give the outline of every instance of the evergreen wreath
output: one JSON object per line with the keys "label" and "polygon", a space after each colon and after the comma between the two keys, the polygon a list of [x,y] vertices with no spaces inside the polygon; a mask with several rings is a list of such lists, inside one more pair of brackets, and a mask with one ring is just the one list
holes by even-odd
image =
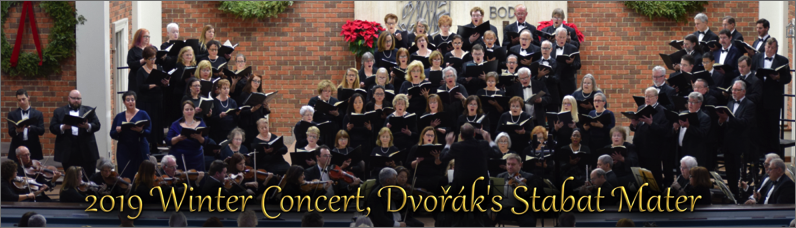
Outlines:
{"label": "evergreen wreath", "polygon": [[254,18],[263,19],[270,17],[276,18],[278,14],[285,11],[287,7],[292,5],[294,1],[221,1],[218,9],[223,12],[232,14],[239,18],[246,19]]}
{"label": "evergreen wreath", "polygon": [[[12,76],[35,77],[39,77],[48,75],[54,72],[60,72],[61,68],[60,62],[65,59],[73,56],[76,45],[76,38],[75,33],[77,24],[83,24],[87,20],[81,15],[77,15],[75,8],[65,1],[43,1],[39,3],[39,7],[53,19],[54,26],[50,29],[50,33],[48,37],[49,41],[42,53],[42,66],[38,66],[39,61],[38,54],[30,52],[20,52],[17,67],[11,67],[10,59],[14,47],[8,42],[5,35],[2,35],[1,51],[2,57],[1,61],[2,71]],[[20,2],[16,1],[3,1],[0,6],[2,11],[2,18],[0,23],[4,25],[8,16],[8,12],[9,8]]]}
{"label": "evergreen wreath", "polygon": [[625,6],[633,10],[642,15],[647,16],[652,20],[652,19],[660,17],[678,21],[683,21],[687,22],[691,13],[704,10],[703,4],[704,5],[708,3],[704,1],[624,1]]}

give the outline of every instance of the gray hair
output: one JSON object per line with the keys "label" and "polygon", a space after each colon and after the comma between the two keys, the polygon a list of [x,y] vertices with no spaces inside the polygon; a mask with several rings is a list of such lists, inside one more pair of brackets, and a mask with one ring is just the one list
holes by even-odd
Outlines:
{"label": "gray hair", "polygon": [[28,227],[46,227],[47,222],[45,217],[43,215],[39,214],[35,214],[28,219]]}
{"label": "gray hair", "polygon": [[453,67],[449,66],[447,67],[442,70],[443,76],[444,79],[447,72],[452,72],[454,76],[454,79],[458,78],[457,77],[457,70]]}
{"label": "gray hair", "polygon": [[355,227],[372,227],[374,226],[371,220],[371,219],[366,216],[358,216],[356,220],[354,226]]}
{"label": "gray hair", "polygon": [[160,162],[162,166],[169,161],[175,161],[176,163],[176,157],[174,155],[168,154],[170,155],[165,155],[162,157]]}
{"label": "gray hair", "polygon": [[653,67],[652,72],[653,70],[653,75],[656,71],[658,72],[663,72],[661,73],[665,75],[666,71],[666,69],[662,66],[658,66],[660,65]]}
{"label": "gray hair", "polygon": [[302,116],[308,111],[314,113],[315,111],[313,107],[311,106],[305,105],[300,108],[300,115],[302,115]]}
{"label": "gray hair", "polygon": [[781,158],[778,154],[774,153],[769,153],[765,155],[765,159],[767,160],[772,159],[770,160],[777,159],[781,159]]}
{"label": "gray hair", "polygon": [[515,60],[519,58],[514,54],[509,54],[506,59],[507,61],[509,57],[510,58],[515,58]]}
{"label": "gray hair", "polygon": [[597,168],[593,170],[592,173],[594,173],[598,176],[596,177],[605,177],[606,173],[606,171],[605,171],[601,168]]}
{"label": "gray hair", "polygon": [[681,163],[685,163],[686,167],[690,170],[691,168],[699,166],[698,165],[697,161],[694,156],[685,155],[680,161]]}
{"label": "gray hair", "polygon": [[550,45],[552,48],[552,42],[548,41],[550,40],[545,40],[544,42],[543,40],[540,47],[542,47],[546,44]]}
{"label": "gray hair", "polygon": [[517,72],[518,76],[521,75],[526,74],[532,77],[533,76],[531,72],[527,67],[522,67],[524,68],[520,68]]}
{"label": "gray hair", "polygon": [[688,96],[689,99],[693,99],[691,98],[698,100],[701,104],[704,100],[704,98],[702,94],[698,92],[691,92]]}
{"label": "gray hair", "polygon": [[777,168],[781,168],[784,170],[786,170],[786,166],[783,160],[779,158],[774,158],[776,159],[772,159],[770,163],[769,169]]}
{"label": "gray hair", "polygon": [[495,140],[496,144],[498,140],[502,137],[506,137],[508,141],[508,147],[511,148],[512,144],[511,139],[507,133],[505,132],[501,132],[496,136]]}
{"label": "gray hair", "polygon": [[173,23],[169,23],[166,28],[167,28],[167,33],[173,30],[177,30],[179,29],[179,25],[177,23],[171,22]]}
{"label": "gray hair", "polygon": [[238,218],[237,219],[238,227],[255,227],[259,224],[258,223],[257,215],[251,210],[247,211],[245,211],[239,214]]}
{"label": "gray hair", "polygon": [[646,95],[647,92],[652,91],[654,94],[654,96],[658,96],[658,92],[656,88],[652,87],[647,87],[649,88],[645,89],[644,94]]}
{"label": "gray hair", "polygon": [[607,103],[607,96],[603,93],[595,93],[594,97],[595,95],[595,97],[598,96],[602,97],[605,103],[606,101]]}
{"label": "gray hair", "polygon": [[704,79],[700,78],[699,78],[695,80],[694,84],[696,84],[698,82],[702,82],[704,85],[703,86],[709,89],[709,87],[707,83]]}
{"label": "gray hair", "polygon": [[97,169],[101,170],[106,167],[109,168],[113,169],[115,167],[109,158],[100,158],[97,162]]}
{"label": "gray hair", "polygon": [[695,20],[699,20],[703,22],[707,22],[708,20],[708,18],[706,14],[702,13],[698,13],[694,18]]}
{"label": "gray hair", "polygon": [[15,153],[19,154],[20,152],[21,154],[21,148],[24,148],[29,149],[25,146],[20,146],[15,149]]}
{"label": "gray hair", "polygon": [[606,154],[604,154],[598,157],[598,161],[602,162],[603,163],[608,164],[610,166],[614,165],[613,164],[613,160],[610,155]]}
{"label": "gray hair", "polygon": [[187,227],[187,220],[185,215],[181,212],[173,212],[169,218],[169,227]]}
{"label": "gray hair", "polygon": [[532,35],[531,31],[527,29],[523,29],[520,33],[520,35],[521,35],[525,33],[527,33],[532,36]]}
{"label": "gray hair", "polygon": [[789,227],[796,227],[796,219],[794,219],[790,222]]}
{"label": "gray hair", "polygon": [[569,32],[565,29],[567,28],[564,28],[563,26],[558,28],[557,28],[554,33],[556,35],[560,33],[561,32]]}
{"label": "gray hair", "polygon": [[363,66],[365,65],[364,63],[368,61],[373,61],[374,59],[374,58],[373,54],[369,52],[365,52],[362,56],[361,58],[361,62]]}
{"label": "gray hair", "polygon": [[380,184],[384,185],[386,182],[388,180],[396,178],[397,173],[395,170],[395,169],[388,167],[384,167],[379,173],[379,180]]}
{"label": "gray hair", "polygon": [[746,82],[742,80],[738,79],[740,80],[736,80],[733,84],[734,87],[735,83],[740,83],[740,85],[741,89],[745,91],[746,89]]}

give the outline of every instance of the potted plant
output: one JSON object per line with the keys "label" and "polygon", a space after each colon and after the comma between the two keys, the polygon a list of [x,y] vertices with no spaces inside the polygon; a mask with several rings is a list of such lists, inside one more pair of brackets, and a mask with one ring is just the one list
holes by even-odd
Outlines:
{"label": "potted plant", "polygon": [[340,33],[349,44],[349,50],[356,55],[358,60],[365,52],[374,52],[376,48],[376,43],[378,39],[378,35],[385,30],[379,23],[371,21],[357,20],[352,21],[348,20],[342,27],[342,31]]}

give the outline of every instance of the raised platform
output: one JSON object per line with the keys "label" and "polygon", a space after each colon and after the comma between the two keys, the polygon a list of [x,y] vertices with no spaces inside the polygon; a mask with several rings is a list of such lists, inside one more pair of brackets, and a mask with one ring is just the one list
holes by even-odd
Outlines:
{"label": "raised platform", "polygon": [[794,212],[796,205],[792,204],[787,204],[783,205],[714,205],[703,207],[698,207],[692,212],[665,212],[661,213],[655,212],[637,212],[637,207],[631,212],[626,212],[627,207],[623,205],[623,212],[618,213],[616,206],[606,207],[604,212],[598,213],[582,213],[574,212],[577,219],[577,226],[600,227],[615,227],[618,220],[624,218],[632,219],[637,227],[643,226],[646,222],[653,222],[658,226],[662,227],[683,226],[719,227],[760,226],[773,226],[777,227],[788,226],[791,220],[795,217]]}

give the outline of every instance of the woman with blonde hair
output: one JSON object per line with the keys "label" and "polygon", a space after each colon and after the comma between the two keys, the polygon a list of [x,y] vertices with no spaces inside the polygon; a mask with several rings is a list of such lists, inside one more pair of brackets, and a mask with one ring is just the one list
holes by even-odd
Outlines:
{"label": "woman with blonde hair", "polygon": [[322,135],[320,140],[323,141],[334,139],[335,134],[340,128],[339,124],[344,116],[345,107],[340,108],[324,112],[317,110],[316,104],[319,102],[323,102],[332,105],[340,101],[331,95],[334,88],[332,82],[329,80],[323,80],[318,83],[316,90],[318,95],[311,98],[307,104],[309,106],[316,108],[313,118],[314,122],[322,123],[328,121],[332,123],[329,132],[321,132]]}
{"label": "woman with blonde hair", "polygon": [[573,129],[578,128],[577,124],[579,123],[579,114],[578,109],[574,108],[577,104],[577,102],[574,97],[570,95],[566,95],[562,100],[562,103],[560,112],[569,112],[572,118],[572,122],[568,123],[564,123],[558,120],[553,122],[551,131],[559,145],[567,145],[571,143],[570,139],[572,134]]}
{"label": "woman with blonde hair", "polygon": [[[391,132],[394,137],[395,145],[397,148],[402,150],[407,149],[412,146],[413,142],[417,137],[416,122],[417,117],[415,113],[409,113],[407,110],[410,105],[409,100],[405,94],[398,94],[393,100],[393,105],[395,109],[393,113],[386,117],[385,125]],[[405,126],[393,126],[389,123],[391,118],[405,118]]]}
{"label": "woman with blonde hair", "polygon": [[[180,104],[184,95],[185,95],[187,79],[183,80],[182,76],[186,67],[195,67],[197,64],[194,51],[191,47],[188,46],[181,48],[176,61],[175,72],[171,74],[176,76],[169,79],[169,86],[164,94],[170,94],[169,105],[163,105],[171,108],[166,108],[167,121],[172,122],[180,118],[181,109]],[[168,93],[169,88],[172,92]]]}
{"label": "woman with blonde hair", "polygon": [[194,51],[198,52],[197,53],[197,59],[202,59],[207,57],[208,55],[208,47],[207,43],[211,41],[215,40],[215,30],[213,26],[208,24],[203,27],[198,40],[199,40],[199,49]]}
{"label": "woman with blonde hair", "polygon": [[410,104],[407,108],[408,112],[417,114],[419,113],[423,113],[426,106],[426,101],[430,93],[430,89],[421,89],[419,94],[413,95],[409,93],[409,89],[413,87],[417,87],[423,84],[428,82],[424,73],[423,64],[419,61],[412,61],[407,68],[407,74],[399,92],[401,94],[406,94]]}
{"label": "woman with blonde hair", "polygon": [[[345,73],[341,82],[337,88],[337,100],[343,101],[347,100],[351,97],[352,93],[345,94],[343,91],[347,89],[352,90],[360,88],[359,71],[354,68],[348,68]],[[348,113],[347,107],[343,107],[337,111],[344,115]]]}
{"label": "woman with blonde hair", "polygon": [[[383,127],[378,131],[377,138],[375,142],[377,146],[371,151],[370,157],[390,157],[389,155],[400,151],[402,151],[393,144],[394,135],[388,127]],[[397,161],[390,159],[386,159],[385,163],[379,163],[371,162],[366,165],[370,166],[369,171],[370,169],[370,177],[377,177],[382,168],[387,167],[394,167],[401,164],[404,161]]]}

